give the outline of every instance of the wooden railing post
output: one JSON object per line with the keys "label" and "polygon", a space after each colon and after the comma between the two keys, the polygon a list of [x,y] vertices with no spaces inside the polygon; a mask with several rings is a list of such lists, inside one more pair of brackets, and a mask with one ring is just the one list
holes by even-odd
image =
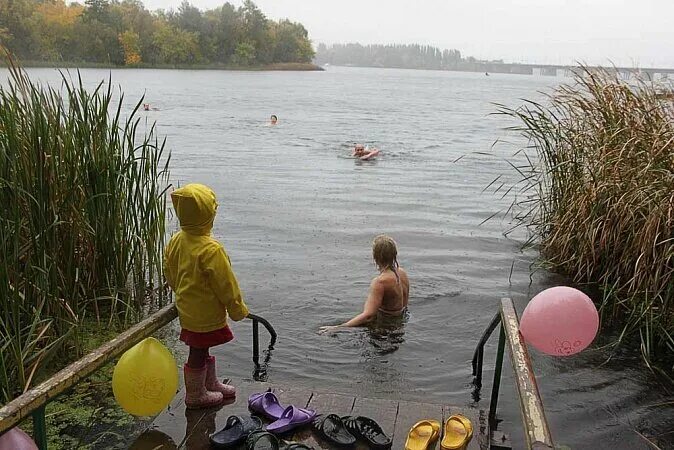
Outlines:
{"label": "wooden railing post", "polygon": [[505,333],[519,397],[527,448],[534,449],[554,449],[553,442],[546,418],[526,344],[519,331],[519,321],[512,300],[504,297],[501,301],[501,317],[502,329]]}
{"label": "wooden railing post", "polygon": [[[83,379],[145,338],[151,335],[177,317],[177,309],[173,303],[158,311],[114,338],[79,360],[71,364],[41,384],[31,389],[7,404],[0,408],[0,435],[10,429],[30,415],[34,417],[38,425],[44,424],[44,406],[55,397],[67,390]],[[41,450],[46,449],[46,432],[44,438],[44,446],[40,446]],[[37,440],[41,439],[37,434]]]}

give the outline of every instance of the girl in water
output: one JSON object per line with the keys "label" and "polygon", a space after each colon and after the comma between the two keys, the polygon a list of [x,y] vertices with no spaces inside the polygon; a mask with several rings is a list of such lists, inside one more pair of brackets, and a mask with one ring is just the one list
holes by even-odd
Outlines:
{"label": "girl in water", "polygon": [[380,315],[391,316],[401,316],[407,308],[409,296],[409,280],[406,272],[397,262],[397,247],[395,241],[387,235],[378,235],[373,242],[373,258],[380,274],[371,281],[369,293],[362,312],[343,324],[335,326],[322,326],[318,332],[323,333],[336,330],[340,328],[365,326],[374,320]]}

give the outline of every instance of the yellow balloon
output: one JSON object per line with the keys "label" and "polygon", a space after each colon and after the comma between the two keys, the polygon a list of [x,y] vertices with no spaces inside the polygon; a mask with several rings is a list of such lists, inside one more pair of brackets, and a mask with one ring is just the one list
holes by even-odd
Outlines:
{"label": "yellow balloon", "polygon": [[151,416],[157,414],[167,406],[175,395],[178,385],[178,375],[176,363],[172,354],[161,342],[154,338],[146,338],[123,354],[115,367],[112,380],[113,393],[120,406],[129,413],[136,416]]}

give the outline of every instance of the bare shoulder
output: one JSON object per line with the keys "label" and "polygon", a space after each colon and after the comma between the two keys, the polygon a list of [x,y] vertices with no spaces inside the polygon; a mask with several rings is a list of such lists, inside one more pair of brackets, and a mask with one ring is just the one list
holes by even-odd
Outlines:
{"label": "bare shoulder", "polygon": [[408,275],[406,271],[404,269],[400,267],[399,269],[398,267],[398,273],[402,280],[406,282],[408,282]]}

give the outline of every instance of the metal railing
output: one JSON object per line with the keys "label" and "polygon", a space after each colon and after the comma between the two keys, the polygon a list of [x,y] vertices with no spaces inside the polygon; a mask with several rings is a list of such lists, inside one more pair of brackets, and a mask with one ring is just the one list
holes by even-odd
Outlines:
{"label": "metal railing", "polygon": [[[105,365],[144,339],[152,335],[157,331],[177,318],[177,310],[174,303],[156,312],[92,352],[63,369],[44,382],[26,392],[0,408],[0,435],[8,431],[30,416],[33,420],[33,437],[40,450],[47,450],[47,436],[45,414],[46,405],[59,395],[74,387],[77,383]],[[253,360],[256,370],[254,374],[261,370],[266,376],[266,370],[273,346],[278,338],[275,330],[267,320],[254,314],[249,314],[253,324]],[[262,323],[271,336],[271,341],[265,362],[260,366],[259,359],[259,323]]]}
{"label": "metal railing", "polygon": [[482,385],[482,374],[484,351],[484,346],[496,328],[500,324],[499,337],[491,396],[490,400],[489,419],[490,428],[496,429],[497,423],[496,415],[502,372],[503,358],[507,342],[519,398],[527,446],[530,449],[554,449],[553,443],[526,345],[519,331],[519,320],[512,300],[508,298],[502,298],[499,313],[493,318],[480,340],[474,354],[472,362],[474,380],[473,382],[478,392]]}

